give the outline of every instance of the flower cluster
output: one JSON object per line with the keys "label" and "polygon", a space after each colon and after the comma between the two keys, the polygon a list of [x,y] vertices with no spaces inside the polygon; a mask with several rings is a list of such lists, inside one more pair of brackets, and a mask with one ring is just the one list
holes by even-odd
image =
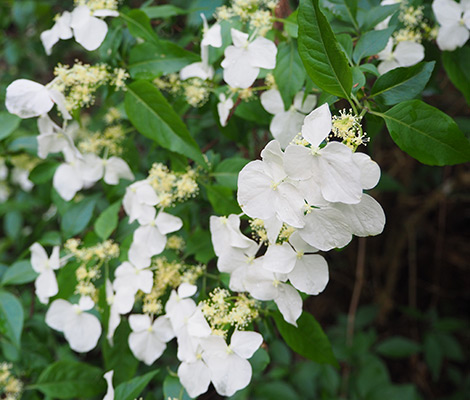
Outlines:
{"label": "flower cluster", "polygon": [[0,365],[0,398],[7,400],[16,400],[20,399],[23,390],[23,386],[22,382],[13,375],[11,371],[13,365],[3,362]]}

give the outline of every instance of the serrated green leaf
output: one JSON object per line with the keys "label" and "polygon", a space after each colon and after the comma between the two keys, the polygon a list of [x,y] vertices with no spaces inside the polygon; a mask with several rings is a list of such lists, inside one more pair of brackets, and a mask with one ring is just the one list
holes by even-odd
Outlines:
{"label": "serrated green leaf", "polygon": [[18,299],[12,294],[3,290],[0,290],[0,326],[3,330],[2,334],[7,338],[18,348],[20,347],[22,330],[23,330],[23,325],[24,315],[22,306]]}
{"label": "serrated green leaf", "polygon": [[320,10],[318,0],[301,0],[298,17],[299,29],[299,52],[307,72],[314,83],[319,87],[325,91],[336,96],[349,99],[352,86],[352,72],[350,68],[346,57],[344,53],[340,48],[333,32],[325,16]]}
{"label": "serrated green leaf", "polygon": [[3,275],[1,283],[3,286],[10,285],[18,285],[28,283],[33,281],[37,278],[38,274],[33,270],[31,264],[29,260],[22,260],[15,262],[12,266],[8,267]]}
{"label": "serrated green leaf", "polygon": [[464,95],[467,102],[470,105],[470,50],[468,46],[459,48],[452,52],[446,51],[442,52],[442,59],[444,67],[448,76],[456,88]]}
{"label": "serrated green leaf", "polygon": [[35,384],[29,387],[41,391],[44,395],[59,399],[68,399],[89,398],[104,393],[106,385],[103,376],[103,370],[85,363],[67,360],[62,360],[48,366],[41,374]]}
{"label": "serrated green leaf", "polygon": [[103,240],[108,239],[111,234],[116,228],[118,224],[118,214],[121,207],[121,200],[112,204],[102,212],[95,222],[94,227],[96,234]]}
{"label": "serrated green leaf", "polygon": [[199,56],[180,47],[172,42],[160,40],[158,44],[150,43],[145,43],[139,44],[131,49],[128,69],[132,77],[138,79],[152,79],[159,76],[179,71],[185,66],[200,60]]}
{"label": "serrated green leaf", "polygon": [[114,400],[133,400],[137,398],[142,392],[152,379],[157,375],[159,371],[155,370],[148,373],[142,376],[134,378],[129,381],[121,383],[116,387],[114,396]]}
{"label": "serrated green leaf", "polygon": [[303,312],[297,321],[297,327],[287,323],[279,312],[275,312],[274,317],[276,325],[282,337],[292,350],[306,358],[322,364],[329,364],[338,367],[339,365],[333,353],[331,345],[326,335],[320,325],[310,313]]}
{"label": "serrated green leaf", "polygon": [[2,140],[6,138],[17,129],[21,121],[21,120],[22,119],[15,115],[13,115],[5,111],[0,111],[0,140]]}
{"label": "serrated green leaf", "polygon": [[353,55],[353,60],[357,65],[363,58],[377,54],[385,48],[390,37],[394,30],[394,27],[393,27],[382,30],[375,30],[367,32],[361,36],[356,44]]}
{"label": "serrated green leaf", "polygon": [[430,78],[435,65],[434,61],[430,62],[423,62],[410,67],[402,67],[394,69],[379,77],[372,87],[370,97],[375,97],[387,105],[393,105],[402,101],[411,100],[422,92]]}
{"label": "serrated green leaf", "polygon": [[392,337],[383,341],[376,346],[376,350],[378,354],[391,358],[406,358],[421,351],[421,345],[414,341],[404,337],[396,336],[397,337]]}
{"label": "serrated green leaf", "polygon": [[136,38],[140,38],[150,43],[158,44],[159,38],[153,30],[149,18],[144,11],[136,9],[132,9],[128,14],[120,13],[120,17],[125,21],[131,34]]}
{"label": "serrated green leaf", "polygon": [[274,77],[284,103],[285,108],[288,109],[292,104],[293,99],[295,95],[303,86],[306,73],[299,55],[294,41],[281,43],[278,47],[278,50],[276,58],[276,66],[273,72]]}
{"label": "serrated green leaf", "polygon": [[385,113],[375,113],[384,119],[392,138],[401,149],[422,163],[430,165],[452,165],[470,161],[470,142],[460,130],[453,119],[441,111],[419,100],[410,100],[396,105]]}
{"label": "serrated green leaf", "polygon": [[85,199],[80,202],[71,206],[64,214],[61,220],[61,229],[66,239],[77,234],[83,231],[91,220],[96,202],[96,199]]}
{"label": "serrated green leaf", "polygon": [[126,112],[131,122],[140,133],[156,142],[163,147],[180,154],[187,156],[202,165],[206,165],[205,161],[197,144],[190,134],[187,128],[180,118],[157,88],[150,83],[145,81],[136,81],[128,86],[125,98],[125,106]]}

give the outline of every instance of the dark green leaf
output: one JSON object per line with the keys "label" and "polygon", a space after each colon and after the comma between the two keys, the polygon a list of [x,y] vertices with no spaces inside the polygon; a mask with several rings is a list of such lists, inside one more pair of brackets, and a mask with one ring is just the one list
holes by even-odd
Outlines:
{"label": "dark green leaf", "polygon": [[235,201],[233,193],[231,189],[227,187],[217,185],[205,186],[208,198],[215,212],[219,215],[228,215],[233,213],[236,214],[240,213],[241,211],[236,201]]}
{"label": "dark green leaf", "polygon": [[103,376],[103,372],[98,368],[85,363],[67,360],[56,362],[45,369],[39,377],[36,384],[30,387],[40,391],[45,395],[53,398],[64,399],[68,399],[89,398],[104,393],[106,385]]}
{"label": "dark green leaf", "polygon": [[318,0],[301,0],[298,17],[299,27],[299,52],[307,72],[315,84],[325,91],[331,94],[348,99],[350,95],[352,86],[352,72],[350,68],[346,57],[344,53],[340,48],[333,32],[326,18],[320,10]]}
{"label": "dark green leaf", "polygon": [[375,76],[380,76],[380,74],[376,66],[372,64],[363,64],[358,67],[365,73],[369,73]]}
{"label": "dark green leaf", "polygon": [[126,14],[120,13],[120,17],[125,21],[131,34],[135,37],[143,39],[148,42],[158,44],[159,40],[158,36],[156,34],[152,28],[149,18],[144,11],[135,9]]}
{"label": "dark green leaf", "polygon": [[211,235],[209,231],[201,229],[199,226],[189,237],[186,245],[185,254],[188,255],[194,255],[195,260],[207,265],[208,261],[215,257],[215,255],[212,244],[211,239]]}
{"label": "dark green leaf", "polygon": [[16,297],[10,293],[2,290],[0,290],[0,326],[2,329],[1,333],[13,343],[16,347],[20,348],[21,337],[23,326],[24,315],[22,305]]}
{"label": "dark green leaf", "polygon": [[367,32],[361,36],[356,44],[353,55],[353,60],[357,65],[363,58],[377,54],[384,49],[390,37],[394,30],[394,27],[393,27],[382,30],[375,30]]}
{"label": "dark green leaf", "polygon": [[129,381],[121,383],[116,387],[114,396],[114,400],[133,400],[137,398],[142,392],[149,383],[156,375],[160,371],[154,370],[142,376],[134,378]]}
{"label": "dark green leaf", "polygon": [[163,383],[163,388],[164,398],[166,399],[170,398],[171,399],[175,398],[181,400],[189,400],[191,399],[186,392],[180,382],[178,378],[171,375],[167,375]]}
{"label": "dark green leaf", "polygon": [[411,67],[403,67],[394,69],[379,77],[374,84],[372,88],[370,97],[375,97],[387,105],[393,105],[403,101],[412,99],[421,93],[428,82],[434,68],[435,62],[423,62]]}
{"label": "dark green leaf", "polygon": [[22,260],[14,263],[14,264],[7,268],[2,278],[1,285],[18,285],[28,283],[33,281],[37,278],[38,274],[33,270],[31,264],[29,260]]}
{"label": "dark green leaf", "polygon": [[449,51],[442,52],[442,59],[444,67],[448,76],[454,85],[465,97],[468,104],[470,104],[470,49],[467,45],[463,47],[459,48],[452,52],[447,52]]}
{"label": "dark green leaf", "polygon": [[94,227],[96,234],[103,240],[108,239],[111,234],[116,228],[118,224],[118,214],[121,207],[121,201],[119,201],[114,203],[104,210],[96,220]]}
{"label": "dark green leaf", "polygon": [[22,119],[5,111],[0,111],[0,140],[7,138],[7,137],[17,129]]}
{"label": "dark green leaf", "polygon": [[216,166],[215,170],[212,174],[220,185],[236,190],[237,188],[238,175],[241,169],[250,161],[243,158],[237,157],[233,157],[224,160]]}
{"label": "dark green leaf", "polygon": [[391,5],[380,5],[372,8],[368,10],[359,10],[358,15],[358,21],[360,25],[362,31],[367,31],[374,28],[378,23],[382,22],[386,18],[396,12],[400,8],[400,4],[393,4]]}
{"label": "dark green leaf", "polygon": [[379,115],[383,117],[392,138],[401,149],[422,163],[430,165],[452,165],[470,161],[470,142],[460,130],[452,118],[441,111],[419,100],[411,100],[396,105],[385,113]]}
{"label": "dark green leaf", "polygon": [[261,348],[259,348],[253,355],[249,360],[250,364],[251,364],[253,369],[253,373],[260,373],[264,371],[269,364],[270,362],[270,358],[268,353],[265,349]]}
{"label": "dark green leaf", "polygon": [[145,81],[136,81],[128,86],[125,98],[125,104],[126,112],[130,120],[137,130],[145,136],[153,140],[163,147],[175,152],[191,158],[200,164],[205,166],[205,162],[197,144],[190,134],[187,128],[180,118],[157,88],[150,83]]}
{"label": "dark green leaf", "polygon": [[136,46],[131,50],[129,62],[129,72],[133,78],[142,79],[152,79],[159,76],[179,71],[185,66],[189,64],[200,60],[199,56],[180,47],[172,42],[166,41],[161,41],[157,44],[149,43],[143,43]]}
{"label": "dark green leaf", "polygon": [[443,355],[443,350],[440,345],[438,337],[432,333],[427,333],[424,339],[424,345],[423,349],[424,353],[424,358],[429,369],[434,382],[439,379],[444,353]]}
{"label": "dark green leaf", "polygon": [[349,60],[352,60],[353,44],[352,37],[348,34],[340,34],[336,36],[339,44],[341,48],[345,53]]}
{"label": "dark green leaf", "polygon": [[353,93],[355,93],[359,90],[365,85],[366,81],[365,77],[363,73],[359,67],[355,67],[352,69],[353,75],[353,90],[352,88]]}
{"label": "dark green leaf", "polygon": [[161,5],[159,6],[153,6],[141,8],[142,11],[151,19],[162,18],[166,18],[190,13],[193,10],[187,10],[171,5]]}
{"label": "dark green leaf", "polygon": [[[247,101],[242,101],[236,108],[234,114],[238,117],[255,123],[260,125],[262,124],[269,125],[272,116],[263,108],[259,99],[254,99]],[[238,139],[240,136],[239,131],[237,133]]]}
{"label": "dark green leaf", "polygon": [[4,228],[5,232],[9,238],[13,240],[17,239],[21,232],[21,229],[23,225],[23,217],[21,212],[14,210],[16,211],[11,211],[7,213],[4,218]]}
{"label": "dark green leaf", "polygon": [[39,164],[33,169],[29,175],[29,179],[36,184],[42,184],[51,180],[59,164],[54,161],[46,161],[40,164]]}
{"label": "dark green leaf", "polygon": [[299,55],[294,41],[281,43],[278,47],[278,50],[276,58],[276,66],[273,72],[274,77],[283,100],[285,108],[288,109],[291,105],[295,95],[303,86],[305,79],[305,70],[303,66],[302,61]]}
{"label": "dark green leaf", "polygon": [[313,361],[324,364],[330,364],[337,367],[338,363],[334,355],[328,338],[317,321],[310,313],[303,312],[297,321],[297,327],[287,323],[278,311],[274,316],[275,323],[281,335],[292,350],[305,357]]}
{"label": "dark green leaf", "polygon": [[398,336],[387,339],[380,343],[376,347],[376,351],[381,355],[391,358],[406,358],[421,351],[421,345],[418,343],[407,338]]}
{"label": "dark green leaf", "polygon": [[96,199],[85,199],[80,202],[71,206],[65,213],[61,221],[61,229],[65,237],[68,238],[77,234],[83,231],[91,220],[96,202]]}

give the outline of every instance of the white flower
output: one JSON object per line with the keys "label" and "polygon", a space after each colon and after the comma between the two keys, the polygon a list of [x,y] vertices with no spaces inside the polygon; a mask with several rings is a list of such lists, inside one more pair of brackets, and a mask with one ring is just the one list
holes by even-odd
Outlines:
{"label": "white flower", "polygon": [[303,101],[304,95],[303,91],[296,94],[293,104],[286,112],[283,101],[279,91],[276,89],[271,89],[262,93],[260,97],[261,103],[268,112],[274,115],[270,125],[270,131],[273,136],[280,143],[281,148],[285,148],[300,131],[306,114],[310,113],[316,106],[317,99],[315,95],[308,95]]}
{"label": "white flower", "polygon": [[284,167],[290,178],[298,180],[311,180],[310,186],[318,185],[323,198],[330,202],[341,202],[351,204],[358,203],[362,195],[361,176],[360,169],[353,160],[353,154],[350,148],[340,142],[330,142],[323,148],[319,148],[320,144],[330,133],[332,124],[331,114],[327,103],[315,110],[306,117],[302,129],[302,136],[311,144],[311,148],[298,145],[289,145],[286,149],[284,157]]}
{"label": "white flower", "polygon": [[68,126],[65,131],[52,121],[49,116],[46,114],[39,117],[37,122],[40,135],[37,136],[38,148],[38,156],[43,159],[47,157],[49,153],[66,152],[75,153],[78,157],[79,153],[74,144],[71,134],[77,128],[77,124],[74,123]]}
{"label": "white flower", "polygon": [[122,159],[114,156],[107,159],[102,159],[94,154],[89,153],[83,156],[84,165],[83,176],[86,181],[95,182],[104,177],[105,184],[116,185],[119,183],[119,179],[133,180],[134,176],[127,163]]}
{"label": "white flower", "polygon": [[117,268],[115,272],[115,279],[113,285],[114,290],[119,293],[122,290],[128,290],[135,294],[139,290],[145,293],[150,293],[153,285],[153,272],[147,269],[137,267],[126,261],[119,266]]}
{"label": "white flower", "polygon": [[121,285],[116,293],[109,279],[106,282],[106,301],[110,307],[107,337],[108,341],[112,346],[114,333],[121,321],[120,315],[126,314],[130,312],[134,304],[135,296],[135,292],[133,287],[125,286]]}
{"label": "white flower", "polygon": [[229,347],[222,337],[213,335],[205,339],[202,343],[204,350],[202,356],[210,370],[211,374],[211,380],[218,394],[224,396],[231,396],[236,392],[244,388],[249,384],[252,374],[251,364],[247,361],[261,345],[263,340],[262,336],[258,332],[241,331],[235,330],[232,335]]}
{"label": "white flower", "polygon": [[104,374],[104,379],[106,380],[107,384],[107,390],[106,394],[103,399],[104,400],[114,400],[114,389],[112,381],[113,376],[114,372],[112,369]]}
{"label": "white flower", "polygon": [[437,37],[437,41],[438,47],[442,50],[453,51],[458,47],[462,47],[467,41],[470,36],[469,30],[470,28],[470,2],[463,0],[459,3],[451,0],[434,0],[432,7],[437,20],[440,25]]}
{"label": "white flower", "polygon": [[257,160],[250,162],[240,171],[238,179],[238,202],[245,213],[252,218],[258,218],[267,220],[275,216],[280,220],[294,227],[300,227],[304,226],[303,215],[304,199],[298,190],[288,179],[286,172],[283,167],[283,160],[284,156],[277,141],[272,141],[266,145],[261,154],[263,161]]}
{"label": "white flower", "polygon": [[54,271],[60,268],[59,250],[59,246],[54,247],[49,259],[45,250],[40,244],[36,242],[30,247],[31,255],[31,263],[33,270],[39,274],[35,281],[35,291],[41,303],[47,304],[49,298],[55,296],[58,292],[58,286]]}
{"label": "white flower", "polygon": [[129,322],[132,332],[129,336],[128,340],[130,349],[136,358],[151,366],[163,353],[166,348],[166,343],[174,337],[174,333],[170,323],[166,316],[159,316],[153,323],[148,315],[131,315],[129,318]]}
{"label": "white flower", "polygon": [[126,190],[123,201],[123,206],[126,213],[129,217],[129,224],[138,219],[140,224],[145,224],[150,222],[155,215],[155,210],[154,206],[158,204],[159,200],[157,194],[148,181],[143,180],[132,183]]}
{"label": "white flower", "polygon": [[234,103],[231,97],[226,98],[225,94],[221,93],[219,96],[219,103],[217,104],[217,108],[219,116],[219,119],[221,126],[225,127],[227,124],[228,118],[230,114],[230,111],[234,105]]}
{"label": "white flower", "polygon": [[211,373],[207,365],[202,359],[202,348],[198,344],[195,354],[194,360],[188,361],[183,361],[178,368],[177,373],[181,383],[191,398],[194,398],[207,391],[211,380]]}
{"label": "white flower", "polygon": [[92,309],[94,304],[90,297],[80,297],[79,304],[72,304],[65,300],[59,299],[53,301],[46,314],[46,322],[49,327],[63,333],[72,350],[79,352],[87,352],[91,350],[96,346],[102,331],[100,323],[97,317],[84,311]]}
{"label": "white flower", "polygon": [[30,171],[29,170],[17,167],[12,168],[11,176],[12,182],[20,186],[23,191],[27,192],[31,191],[34,186],[33,181],[32,183],[29,179],[29,175]]}
{"label": "white flower", "polygon": [[54,89],[50,89],[42,84],[26,79],[18,79],[11,83],[6,90],[6,99],[5,104],[8,111],[24,119],[26,118],[37,117],[48,113],[52,108],[56,104],[64,119],[72,119],[65,106],[65,99],[62,93]]}
{"label": "white flower", "polygon": [[258,37],[252,42],[248,41],[249,35],[232,28],[231,33],[233,44],[225,49],[225,57],[221,64],[224,70],[223,76],[228,85],[234,88],[248,88],[253,84],[259,74],[260,68],[271,69],[275,68],[277,49],[273,42],[262,37]]}
{"label": "white flower", "polygon": [[73,34],[70,26],[71,18],[71,13],[66,11],[56,20],[56,21],[52,28],[41,33],[40,37],[44,47],[47,55],[51,54],[52,47],[61,39],[64,40],[72,38]]}
{"label": "white flower", "polygon": [[384,50],[378,53],[378,58],[383,61],[378,66],[378,70],[380,74],[384,74],[389,71],[396,68],[413,66],[424,59],[424,48],[421,44],[410,41],[404,41],[400,42],[394,46],[394,42],[392,38],[390,38]]}

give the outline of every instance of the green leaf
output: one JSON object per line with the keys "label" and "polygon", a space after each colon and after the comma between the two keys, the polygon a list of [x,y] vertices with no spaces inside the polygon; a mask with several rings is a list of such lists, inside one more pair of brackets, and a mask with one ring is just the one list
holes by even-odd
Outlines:
{"label": "green leaf", "polygon": [[353,75],[353,90],[352,88],[353,93],[357,92],[359,90],[365,85],[366,81],[364,74],[359,67],[355,67],[352,69]]}
{"label": "green leaf", "polygon": [[332,348],[327,336],[323,331],[320,325],[310,313],[303,312],[297,321],[297,327],[287,323],[279,312],[275,312],[274,317],[276,325],[281,335],[290,348],[304,357],[316,362],[323,364],[330,364],[338,368],[338,363],[333,353]]}
{"label": "green leaf", "polygon": [[144,7],[140,9],[151,19],[162,18],[167,18],[180,15],[184,15],[192,12],[192,10],[188,10],[184,9],[171,5],[159,5],[161,6],[156,6]]}
{"label": "green leaf", "polygon": [[422,92],[430,78],[435,65],[434,61],[430,62],[423,62],[410,67],[402,67],[394,69],[379,77],[372,87],[370,97],[377,97],[377,99],[387,105],[393,105],[406,100],[410,100],[417,96]]}
{"label": "green leaf", "polygon": [[187,156],[202,165],[206,164],[197,144],[190,134],[187,128],[180,118],[157,88],[150,83],[145,81],[136,81],[128,86],[125,98],[125,108],[131,122],[140,133],[156,142],[163,147],[180,154]]}
{"label": "green leaf", "polygon": [[344,53],[340,48],[333,32],[326,18],[319,8],[318,0],[301,0],[300,5],[298,18],[299,28],[299,52],[306,70],[308,74],[316,85],[325,91],[331,94],[348,99],[350,95],[352,86],[352,72],[350,68],[346,57]]}
{"label": "green leaf", "polygon": [[94,208],[96,203],[96,199],[85,199],[80,202],[71,206],[65,213],[61,221],[61,229],[65,237],[68,238],[77,234],[81,232],[85,229],[92,217]]}
{"label": "green leaf", "polygon": [[278,50],[276,58],[276,66],[273,72],[274,77],[284,103],[285,108],[288,109],[292,103],[295,95],[303,86],[306,74],[301,59],[299,55],[294,41],[281,43],[278,47]]}
{"label": "green leaf", "polygon": [[62,360],[48,366],[41,374],[36,383],[29,388],[37,389],[47,396],[60,399],[68,399],[89,398],[104,393],[106,387],[102,370],[98,368],[85,363],[67,360]]}
{"label": "green leaf", "polygon": [[207,185],[205,186],[208,198],[216,214],[222,215],[237,214],[241,212],[240,207],[234,199],[233,192],[230,188],[224,186],[214,185]]}
{"label": "green leaf", "polygon": [[149,383],[156,375],[160,371],[154,370],[142,376],[134,378],[129,381],[121,383],[116,387],[114,396],[114,400],[133,400],[137,398],[142,392]]}
{"label": "green leaf", "polygon": [[376,346],[376,350],[380,355],[385,356],[391,358],[406,358],[421,351],[421,345],[414,341],[404,337],[396,336],[385,340]]}
{"label": "green leaf", "polygon": [[224,160],[216,166],[215,171],[211,175],[215,177],[216,181],[221,185],[229,188],[235,190],[237,189],[238,175],[241,170],[249,161],[243,158],[237,157],[233,157]]}
{"label": "green leaf", "polygon": [[14,240],[18,238],[21,232],[21,229],[23,225],[23,216],[20,211],[14,210],[16,211],[11,211],[6,214],[3,222],[5,232],[10,239]]}
{"label": "green leaf", "polygon": [[0,333],[10,340],[16,347],[20,348],[21,337],[23,326],[24,315],[22,305],[16,297],[10,293],[2,290],[0,290]]}
{"label": "green leaf", "polygon": [[358,15],[358,20],[360,27],[362,31],[368,31],[374,28],[378,23],[382,22],[386,18],[394,13],[399,10],[401,4],[394,4],[390,5],[380,5],[367,10],[359,10]]}
{"label": "green leaf", "polygon": [[470,161],[470,142],[460,130],[453,119],[441,111],[419,100],[410,100],[396,105],[385,113],[375,113],[384,119],[392,138],[401,149],[422,163],[430,165],[452,165]]}
{"label": "green leaf", "polygon": [[181,400],[191,400],[191,399],[186,392],[177,377],[171,375],[167,375],[163,383],[163,389],[164,399],[171,399],[175,398]]}
{"label": "green leaf", "polygon": [[345,10],[349,20],[350,20],[353,25],[355,30],[359,32],[359,26],[356,18],[358,6],[358,0],[343,0],[343,2],[345,6]]}
{"label": "green leaf", "polygon": [[448,76],[456,88],[464,95],[467,102],[470,106],[470,67],[469,69],[470,61],[470,48],[466,46],[456,49],[455,51],[451,52],[446,51],[442,53],[442,59],[444,67]]}
{"label": "green leaf", "polygon": [[35,184],[42,184],[47,182],[51,180],[56,170],[60,163],[53,161],[46,161],[40,164],[39,164],[33,169],[29,175],[29,179]]}
{"label": "green leaf", "polygon": [[199,226],[190,236],[187,241],[185,251],[185,255],[194,255],[196,261],[206,264],[212,259],[215,258],[215,254],[213,248],[211,240],[211,235],[209,231],[201,229]]}
{"label": "green leaf", "polygon": [[0,140],[7,138],[12,133],[17,129],[21,121],[21,120],[22,119],[15,115],[13,115],[5,111],[0,111]]}
{"label": "green leaf", "polygon": [[357,65],[363,58],[377,54],[385,48],[388,41],[395,28],[391,27],[383,30],[375,30],[367,32],[360,37],[356,44],[353,55],[353,60]]}
{"label": "green leaf", "polygon": [[130,32],[134,37],[139,38],[151,43],[158,44],[159,40],[150,23],[150,19],[149,18],[144,11],[135,9],[126,14],[120,13],[120,16],[126,23]]}
{"label": "green leaf", "polygon": [[424,350],[424,358],[430,370],[433,381],[436,382],[439,378],[443,360],[444,355],[443,350],[440,345],[437,335],[431,332],[432,333],[427,333],[424,339],[423,352]]}
{"label": "green leaf", "polygon": [[22,260],[14,263],[14,264],[7,268],[2,278],[1,285],[19,285],[31,282],[35,280],[38,275],[32,268],[31,264],[29,260]]}
{"label": "green leaf", "polygon": [[185,66],[189,64],[200,60],[199,56],[182,48],[172,42],[161,40],[158,44],[148,43],[142,43],[131,49],[128,69],[133,78],[149,80],[159,76],[179,71]]}
{"label": "green leaf", "polygon": [[[242,101],[235,109],[234,115],[248,121],[254,122],[258,125],[269,125],[272,116],[263,108],[259,99],[256,98],[248,101]],[[238,141],[241,136],[239,132],[236,132],[236,138]]]}
{"label": "green leaf", "polygon": [[103,240],[108,239],[111,234],[117,227],[119,219],[118,218],[118,214],[121,207],[121,201],[117,201],[104,210],[96,220],[94,227],[96,234]]}

